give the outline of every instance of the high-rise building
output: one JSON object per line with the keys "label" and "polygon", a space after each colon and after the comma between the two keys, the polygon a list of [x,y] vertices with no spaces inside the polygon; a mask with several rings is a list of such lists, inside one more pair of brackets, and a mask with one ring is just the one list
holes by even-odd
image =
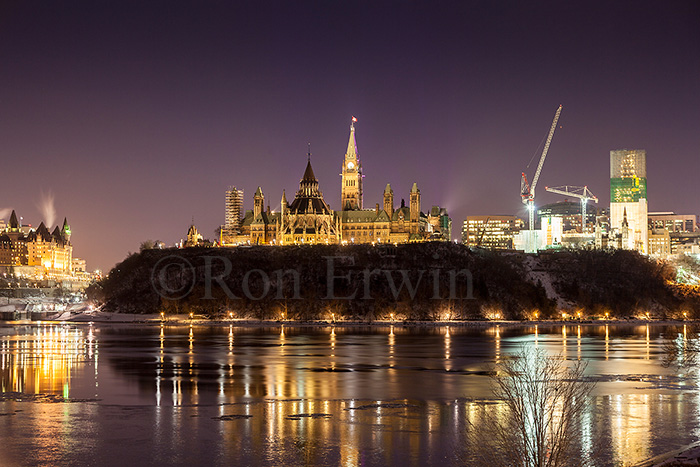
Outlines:
{"label": "high-rise building", "polygon": [[611,230],[621,231],[623,226],[623,220],[626,219],[628,232],[627,241],[622,243],[622,248],[636,250],[642,253],[648,253],[648,214],[647,191],[646,156],[646,150],[630,150],[624,149],[610,151],[610,185],[611,189],[610,226]]}
{"label": "high-rise building", "polygon": [[225,198],[225,221],[224,228],[230,231],[237,231],[239,228],[242,216],[244,191],[238,189],[234,186],[230,186],[226,191]]}

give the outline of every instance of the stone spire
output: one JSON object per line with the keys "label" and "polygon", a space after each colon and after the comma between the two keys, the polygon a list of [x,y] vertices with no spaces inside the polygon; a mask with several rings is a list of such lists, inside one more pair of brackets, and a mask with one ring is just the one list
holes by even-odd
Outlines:
{"label": "stone spire", "polygon": [[311,164],[309,157],[305,171],[302,178],[300,182],[300,186],[299,193],[300,193],[307,197],[312,196],[320,196],[319,189],[319,183],[314,173]]}
{"label": "stone spire", "polygon": [[63,238],[66,242],[69,242],[71,237],[71,230],[66,218],[64,217],[63,227],[62,225],[61,231]]}
{"label": "stone spire", "polygon": [[18,230],[20,227],[18,219],[15,211],[13,210],[10,217],[9,224],[9,228],[12,229]]}
{"label": "stone spire", "polygon": [[303,181],[312,182],[316,182],[317,180],[313,171],[310,160],[309,158],[302,180]]}
{"label": "stone spire", "polygon": [[357,120],[353,115],[351,122],[350,135],[347,149],[346,154],[346,158],[352,158],[356,159],[358,158],[354,124]]}

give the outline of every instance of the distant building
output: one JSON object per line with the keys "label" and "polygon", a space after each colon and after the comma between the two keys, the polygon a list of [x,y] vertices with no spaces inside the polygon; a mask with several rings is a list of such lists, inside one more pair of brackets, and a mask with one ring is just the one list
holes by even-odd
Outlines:
{"label": "distant building", "polygon": [[187,248],[188,247],[192,247],[201,246],[204,242],[202,235],[198,231],[196,227],[193,222],[190,226],[187,233],[187,237],[185,242],[183,246]]}
{"label": "distant building", "polygon": [[260,186],[255,193],[253,210],[246,211],[240,223],[238,233],[222,230],[221,245],[250,244],[302,244],[369,243],[400,243],[433,240],[450,240],[451,220],[446,210],[434,205],[428,215],[421,212],[421,193],[415,182],[408,194],[409,203],[407,207],[403,199],[399,208],[394,207],[394,190],[387,184],[383,194],[382,204],[377,203],[374,208],[365,209],[363,202],[363,172],[356,144],[354,118],[350,128],[350,137],[341,168],[341,210],[333,211],[324,198],[311,165],[311,158],[309,153],[306,167],[294,199],[289,203],[283,190],[280,213],[271,211],[269,205],[265,208],[265,197]]}
{"label": "distant building", "polygon": [[648,229],[653,230],[666,229],[670,232],[694,232],[700,230],[697,223],[697,217],[694,215],[680,215],[673,212],[650,212],[648,215]]}
{"label": "distant building", "polygon": [[71,229],[65,218],[62,227],[56,226],[51,233],[42,221],[37,229],[27,229],[20,225],[16,214],[13,210],[8,225],[0,234],[0,266],[33,266],[37,268],[37,272],[42,272],[50,274],[62,274],[71,273],[73,264],[72,259]]}
{"label": "distant building", "polygon": [[42,221],[37,230],[29,233],[27,240],[28,266],[43,266],[46,270],[71,271],[72,267],[72,247],[70,243],[70,228],[64,219],[64,225],[61,230],[57,225],[51,233]]}
{"label": "distant building", "polygon": [[648,217],[646,155],[646,150],[630,150],[625,149],[610,151],[610,185],[611,189],[610,226],[612,235],[621,235],[623,219],[626,219],[628,232],[624,242],[623,248],[636,250],[642,253],[648,253]]}
{"label": "distant building", "polygon": [[489,249],[513,249],[513,236],[524,228],[524,221],[515,216],[501,215],[492,215],[490,216],[469,216],[464,220],[462,230],[462,242],[466,245],[475,247],[477,246]]}
{"label": "distant building", "polygon": [[446,209],[433,205],[428,215],[428,222],[431,226],[434,232],[438,232],[441,238],[450,242],[452,235],[452,221]]}
{"label": "distant building", "polygon": [[77,258],[73,258],[72,261],[72,268],[73,272],[78,273],[83,273],[87,272],[86,263],[87,262],[83,259]]}
{"label": "distant building", "polygon": [[[538,219],[549,217],[561,217],[563,221],[563,228],[564,232],[574,230],[581,232],[581,203],[577,201],[575,202],[565,200],[559,202],[547,204],[540,207],[537,211]],[[595,225],[596,216],[600,214],[600,210],[593,208],[589,205],[586,214],[588,226]]]}
{"label": "distant building", "polygon": [[230,186],[225,193],[225,222],[221,229],[221,237],[227,237],[238,234],[240,231],[240,225],[243,214],[243,207],[244,191],[238,189],[234,186]]}
{"label": "distant building", "polygon": [[649,230],[648,235],[649,246],[648,247],[648,254],[654,256],[665,258],[671,254],[671,240],[669,231],[664,228],[660,229]]}
{"label": "distant building", "polygon": [[623,219],[620,228],[616,229],[611,229],[609,217],[605,216],[597,216],[594,234],[594,242],[595,248],[602,249],[612,248],[617,249],[629,249],[629,237],[630,231],[625,209],[623,212]]}
{"label": "distant building", "polygon": [[700,231],[696,231],[694,232],[670,232],[671,254],[700,254]]}
{"label": "distant building", "polygon": [[15,211],[13,210],[8,224],[4,231],[0,236],[0,265],[5,266],[19,266],[28,264],[28,258],[26,236],[20,229],[20,225]]}

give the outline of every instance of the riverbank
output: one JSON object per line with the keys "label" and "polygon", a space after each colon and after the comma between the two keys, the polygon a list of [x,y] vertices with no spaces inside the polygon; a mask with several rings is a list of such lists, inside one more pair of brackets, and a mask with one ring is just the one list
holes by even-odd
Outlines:
{"label": "riverbank", "polygon": [[211,319],[183,314],[177,315],[141,314],[116,313],[96,311],[95,312],[59,313],[40,320],[31,321],[23,320],[25,322],[101,323],[159,325],[178,326],[228,326],[232,325],[242,327],[324,327],[333,326],[337,327],[374,326],[384,327],[388,326],[413,327],[465,327],[480,328],[497,326],[502,327],[560,326],[589,326],[622,325],[637,326],[700,325],[700,320],[655,320],[633,319],[583,320],[443,320],[439,321],[423,320],[375,320],[371,321],[351,320],[264,320],[231,318]]}

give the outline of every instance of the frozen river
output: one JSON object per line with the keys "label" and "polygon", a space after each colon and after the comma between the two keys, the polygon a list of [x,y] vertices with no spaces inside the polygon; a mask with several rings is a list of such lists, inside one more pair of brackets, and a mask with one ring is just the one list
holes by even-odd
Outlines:
{"label": "frozen river", "polygon": [[[483,370],[525,345],[589,362],[587,374],[598,381],[584,424],[583,437],[577,444],[583,460],[595,455],[599,465],[630,465],[700,439],[700,404],[696,374],[679,374],[661,364],[664,337],[690,335],[691,327],[651,325],[589,325],[462,328],[346,327],[276,327],[120,325],[83,324],[0,325],[0,462],[3,466],[22,465],[364,465],[466,465],[469,454],[462,451],[467,420],[478,427],[480,417],[497,416],[499,405],[482,403],[490,397],[490,382]],[[36,398],[35,393],[62,396]]]}

